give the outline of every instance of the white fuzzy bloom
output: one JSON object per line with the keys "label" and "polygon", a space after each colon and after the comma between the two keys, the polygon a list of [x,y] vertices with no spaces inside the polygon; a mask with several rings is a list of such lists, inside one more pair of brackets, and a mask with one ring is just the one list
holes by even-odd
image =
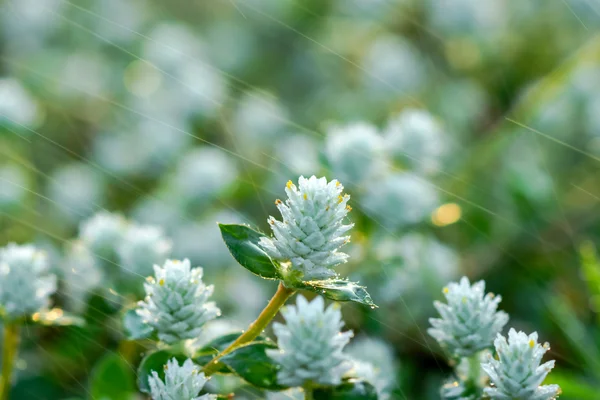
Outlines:
{"label": "white fuzzy bloom", "polygon": [[189,260],[180,260],[167,260],[162,267],[154,265],[155,277],[149,277],[144,285],[146,296],[145,300],[138,302],[137,314],[142,317],[144,322],[156,330],[160,340],[170,344],[182,340],[198,338],[204,324],[220,315],[220,311],[214,303],[208,301],[214,290],[213,285],[207,286],[202,282],[203,268],[191,268]]}
{"label": "white fuzzy bloom", "polygon": [[430,114],[424,110],[412,109],[408,109],[389,121],[385,133],[386,148],[394,157],[404,161],[415,170],[427,173],[436,172],[440,167],[440,161],[448,149],[448,139],[439,122]]}
{"label": "white fuzzy bloom", "polygon": [[164,236],[162,229],[154,226],[144,225],[131,225],[127,230],[120,244],[117,249],[120,264],[122,269],[130,273],[145,276],[149,274],[153,265],[158,264],[162,264],[170,254],[172,246],[172,242]]}
{"label": "white fuzzy bloom", "polygon": [[542,357],[549,349],[548,343],[541,345],[537,343],[538,337],[536,332],[529,335],[511,329],[508,334],[508,340],[499,333],[494,342],[498,359],[496,360],[490,355],[487,363],[482,363],[482,368],[489,376],[493,387],[484,389],[487,396],[493,400],[555,400],[561,392],[560,387],[556,384],[540,386],[554,366],[554,360],[545,363],[540,365]]}
{"label": "white fuzzy bloom", "polygon": [[414,224],[424,221],[439,204],[439,200],[434,187],[425,180],[412,173],[397,173],[388,175],[384,179],[371,181],[366,187],[365,194],[361,199],[363,210],[367,215],[375,219],[387,229],[395,230],[403,226]]}
{"label": "white fuzzy bloom", "polygon": [[87,304],[88,297],[95,288],[99,286],[103,279],[103,275],[94,255],[83,242],[77,241],[69,245],[64,259],[61,264],[63,271],[62,277],[64,286],[64,291],[67,295],[69,304],[74,311],[83,311]]}
{"label": "white fuzzy bloom", "polygon": [[[278,261],[291,261],[291,272],[301,273],[301,279],[306,281],[331,278],[337,276],[332,268],[346,261],[348,255],[337,250],[349,241],[350,237],[343,235],[352,228],[353,224],[344,225],[343,220],[351,209],[347,205],[350,195],[342,195],[343,187],[337,180],[327,182],[326,178],[317,178],[313,176],[308,179],[300,176],[298,188],[289,180],[285,189],[288,199],[284,202],[276,200],[277,207],[284,221],[279,221],[270,216],[268,221],[272,228],[274,236],[270,238],[262,237],[259,244],[268,255]],[[291,279],[298,279],[293,274]]]}
{"label": "white fuzzy bloom", "polygon": [[387,343],[381,339],[365,337],[360,337],[353,341],[348,347],[346,353],[353,358],[353,370],[349,373],[370,383],[376,388],[378,395],[378,399],[385,400],[390,398],[390,393],[395,386],[397,378],[397,364],[394,355],[394,349]]}
{"label": "white fuzzy bloom", "polygon": [[325,151],[328,160],[334,173],[347,183],[356,186],[361,185],[366,179],[371,178],[383,169],[385,162],[383,158],[384,152],[384,146],[383,139],[379,134],[374,126],[364,123],[355,123],[345,126],[335,126],[328,130],[327,135]]}
{"label": "white fuzzy bloom", "polygon": [[349,359],[342,351],[353,335],[352,331],[340,332],[343,325],[342,317],[339,307],[335,304],[325,308],[323,297],[316,297],[310,304],[303,296],[298,295],[296,306],[286,306],[281,310],[287,324],[275,323],[273,327],[274,332],[278,339],[278,349],[267,350],[267,354],[281,366],[277,376],[278,384],[290,386],[302,386],[308,382],[323,385],[339,385],[344,374],[353,367]]}
{"label": "white fuzzy bloom", "polygon": [[450,283],[443,291],[448,303],[434,302],[435,307],[441,315],[440,319],[430,318],[431,327],[428,331],[452,357],[468,357],[483,349],[490,347],[494,339],[508,321],[509,317],[505,312],[496,310],[501,300],[501,296],[495,296],[491,293],[485,294],[485,281],[479,281],[471,286],[468,278],[464,277],[457,283]]}
{"label": "white fuzzy bloom", "polygon": [[5,314],[8,319],[14,319],[28,316],[48,307],[51,295],[56,291],[56,275],[50,274],[46,255],[38,250],[32,245],[18,245],[14,243],[10,243],[0,250],[0,314]]}
{"label": "white fuzzy bloom", "polygon": [[94,254],[100,257],[110,257],[116,254],[116,249],[120,242],[126,230],[126,220],[120,215],[102,211],[81,223],[79,230],[79,236],[84,243],[91,249]]}
{"label": "white fuzzy bloom", "polygon": [[177,360],[173,357],[164,367],[165,378],[163,382],[156,371],[152,371],[151,375],[148,379],[151,392],[151,396],[153,400],[212,400],[217,398],[217,395],[207,394],[200,396],[198,395],[208,380],[197,365],[194,364],[191,359],[186,359],[184,363],[180,366]]}

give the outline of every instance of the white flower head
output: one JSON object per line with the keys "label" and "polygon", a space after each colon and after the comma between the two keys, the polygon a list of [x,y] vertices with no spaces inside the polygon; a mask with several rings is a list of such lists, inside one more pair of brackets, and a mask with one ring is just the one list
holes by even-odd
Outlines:
{"label": "white flower head", "polygon": [[145,300],[138,302],[137,314],[142,317],[143,321],[156,331],[160,340],[169,344],[182,340],[197,338],[202,330],[204,324],[220,315],[220,311],[214,303],[208,301],[214,290],[213,285],[207,286],[202,281],[203,268],[191,268],[189,260],[167,260],[162,267],[154,265],[155,277],[149,277],[144,285],[146,296]]}
{"label": "white flower head", "polygon": [[182,365],[180,366],[177,360],[173,357],[164,367],[164,373],[165,375],[164,382],[156,371],[152,371],[151,375],[148,379],[152,400],[212,400],[218,397],[215,395],[207,394],[200,396],[198,395],[208,380],[197,365],[194,364],[191,359],[186,359]]}
{"label": "white flower head", "polygon": [[508,339],[499,333],[494,343],[498,359],[494,359],[490,354],[487,363],[482,363],[482,368],[489,376],[493,387],[485,389],[485,393],[491,400],[555,400],[561,392],[560,387],[556,384],[540,386],[554,366],[554,360],[546,362],[540,366],[542,357],[549,349],[548,342],[541,346],[538,342],[538,336],[536,332],[528,335],[523,332],[518,332],[511,328],[508,334]]}
{"label": "white flower head", "polygon": [[347,204],[350,196],[342,193],[344,188],[336,179],[328,182],[325,177],[317,178],[313,176],[308,179],[300,176],[298,187],[289,180],[285,189],[288,199],[284,202],[276,200],[277,207],[281,214],[283,221],[279,221],[271,216],[268,221],[272,228],[274,236],[270,238],[262,237],[259,244],[270,257],[278,261],[289,261],[291,265],[287,274],[292,273],[292,279],[298,279],[293,273],[300,274],[302,281],[315,280],[332,278],[338,276],[331,268],[347,261],[348,255],[337,250],[349,241],[350,237],[345,235],[353,226],[353,224],[344,224],[343,220],[351,209]]}
{"label": "white flower head", "polygon": [[28,316],[48,307],[51,295],[56,291],[56,276],[49,273],[49,267],[46,255],[38,250],[32,245],[18,245],[14,243],[10,243],[0,250],[0,314],[4,313],[9,320]]}
{"label": "white flower head", "polygon": [[376,388],[378,395],[378,399],[385,400],[390,398],[390,393],[395,386],[397,369],[397,364],[394,355],[394,349],[387,343],[379,338],[359,337],[352,342],[347,348],[346,353],[352,357],[353,361],[353,370],[349,373],[370,383]]}
{"label": "white flower head", "polygon": [[437,301],[433,304],[440,314],[441,318],[430,318],[431,327],[428,331],[452,357],[468,357],[483,349],[491,347],[494,338],[502,329],[508,321],[509,317],[505,312],[496,310],[501,300],[501,296],[495,296],[491,293],[485,294],[485,281],[480,281],[471,285],[467,277],[463,277],[459,283],[450,283],[443,291],[448,303],[446,304]]}
{"label": "white flower head", "polygon": [[120,215],[102,211],[81,223],[79,230],[79,235],[83,242],[90,247],[93,253],[101,257],[110,257],[116,253],[116,249],[126,230],[126,220]]}
{"label": "white flower head", "polygon": [[172,246],[171,240],[167,239],[164,235],[162,230],[158,227],[147,225],[132,225],[127,229],[123,238],[120,244],[117,248],[121,268],[130,273],[144,276],[149,274],[153,265],[158,264],[162,264],[170,254]]}
{"label": "white flower head", "polygon": [[287,324],[275,323],[273,327],[274,332],[278,339],[278,349],[267,350],[267,354],[281,366],[277,376],[279,384],[289,386],[301,386],[309,382],[321,385],[339,385],[344,374],[352,368],[352,364],[348,356],[342,353],[343,349],[353,335],[352,331],[340,332],[344,324],[339,307],[335,304],[325,308],[323,297],[316,297],[310,304],[303,296],[298,295],[296,306],[287,306],[282,309],[282,314]]}
{"label": "white flower head", "polygon": [[94,256],[88,247],[82,241],[75,241],[68,246],[64,259],[61,261],[63,290],[67,295],[67,300],[73,310],[78,311],[84,311],[88,298],[94,289],[100,285],[103,279],[103,274]]}

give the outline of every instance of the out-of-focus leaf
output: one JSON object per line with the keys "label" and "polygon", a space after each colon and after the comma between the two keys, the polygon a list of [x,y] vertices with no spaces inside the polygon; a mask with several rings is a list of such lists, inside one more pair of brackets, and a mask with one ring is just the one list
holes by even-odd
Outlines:
{"label": "out-of-focus leaf", "polygon": [[276,344],[265,342],[254,342],[239,348],[221,358],[221,362],[231,369],[237,375],[253,386],[269,390],[281,390],[287,388],[277,384],[277,373],[279,367],[266,353],[266,349],[277,349]]}
{"label": "out-of-focus leaf", "polygon": [[598,399],[598,394],[600,390],[600,386],[594,386],[590,383],[583,380],[581,377],[565,373],[560,369],[555,369],[548,377],[544,382],[544,384],[558,384],[561,388],[563,393],[560,397],[561,400],[594,400]]}
{"label": "out-of-focus leaf", "polygon": [[135,340],[146,339],[150,337],[153,332],[153,328],[144,323],[143,322],[141,317],[132,309],[127,311],[124,317],[123,323],[126,332],[129,339]]}
{"label": "out-of-focus leaf", "polygon": [[131,400],[135,399],[137,391],[135,383],[134,372],[129,364],[119,355],[111,352],[99,361],[92,372],[90,383],[90,395],[92,399],[103,400]]}
{"label": "out-of-focus leaf", "polygon": [[376,390],[370,383],[360,380],[350,380],[337,387],[317,389],[314,392],[314,400],[377,400],[378,398]]}
{"label": "out-of-focus leaf", "polygon": [[42,311],[34,313],[31,318],[33,322],[41,325],[50,326],[69,326],[73,325],[78,326],[84,326],[85,322],[83,318],[69,313],[59,308],[52,308],[54,309]]}
{"label": "out-of-focus leaf", "polygon": [[256,231],[245,225],[231,224],[219,224],[222,236],[230,252],[239,264],[253,273],[263,278],[277,280],[282,278],[279,273],[274,262],[258,245],[259,239],[265,235]]}
{"label": "out-of-focus leaf", "polygon": [[180,364],[188,358],[184,355],[179,353],[175,353],[165,350],[160,350],[147,354],[141,361],[137,371],[139,388],[142,392],[149,393],[150,391],[148,379],[152,371],[156,371],[161,379],[164,379],[164,365],[173,358],[176,358]]}
{"label": "out-of-focus leaf", "polygon": [[361,286],[356,283],[345,280],[326,280],[322,281],[316,281],[298,282],[294,288],[307,290],[315,292],[335,301],[351,301],[367,305],[373,308],[377,307],[373,302],[369,294],[364,287]]}

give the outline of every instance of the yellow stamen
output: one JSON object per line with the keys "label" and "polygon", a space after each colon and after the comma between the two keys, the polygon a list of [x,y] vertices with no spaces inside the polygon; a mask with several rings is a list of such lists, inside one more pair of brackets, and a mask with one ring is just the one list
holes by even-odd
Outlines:
{"label": "yellow stamen", "polygon": [[159,285],[162,286],[165,284],[165,281],[162,277],[159,281]]}
{"label": "yellow stamen", "polygon": [[308,194],[304,193],[303,197],[306,201],[307,199],[307,195]]}
{"label": "yellow stamen", "polygon": [[279,199],[277,199],[276,201],[275,199],[275,204],[278,205],[282,203],[283,202]]}
{"label": "yellow stamen", "polygon": [[449,289],[446,287],[443,288],[443,293],[446,294],[448,294],[449,293]]}
{"label": "yellow stamen", "polygon": [[293,184],[294,183],[290,180],[289,179],[286,185],[287,188],[290,189],[292,188]]}
{"label": "yellow stamen", "polygon": [[535,344],[534,340],[530,340],[529,343],[529,345],[532,349],[535,345]]}
{"label": "yellow stamen", "polygon": [[348,212],[352,211],[352,207],[348,205],[347,204],[346,208]]}
{"label": "yellow stamen", "polygon": [[345,199],[341,196],[342,195],[338,196],[338,205],[340,203]]}

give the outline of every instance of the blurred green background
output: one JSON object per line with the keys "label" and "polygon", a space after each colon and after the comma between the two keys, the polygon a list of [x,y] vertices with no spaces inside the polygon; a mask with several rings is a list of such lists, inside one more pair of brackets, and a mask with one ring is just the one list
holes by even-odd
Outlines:
{"label": "blurred green background", "polygon": [[[238,267],[222,243],[215,222],[246,222],[267,231],[267,216],[277,214],[273,200],[284,195],[285,181],[315,174],[339,179],[352,197],[353,242],[347,247],[351,261],[340,268],[340,273],[365,284],[380,309],[343,305],[346,325],[356,333],[354,353],[372,355],[369,339],[385,350],[375,364],[393,365],[394,399],[437,399],[440,385],[450,371],[437,344],[427,336],[428,318],[435,316],[432,301],[440,298],[443,285],[462,276],[486,280],[488,289],[503,296],[501,307],[511,315],[510,325],[528,332],[538,330],[542,341],[550,341],[557,367],[548,380],[562,385],[565,399],[597,399],[600,388],[600,268],[596,256],[600,212],[600,2],[596,0],[185,0],[159,1],[141,0],[0,0],[0,243],[33,241],[48,251],[55,272],[62,277],[55,305],[86,316],[86,327],[27,328],[12,399],[99,398],[97,384],[104,379],[123,389],[108,398],[135,399],[134,369],[144,349],[123,339],[120,309],[139,299],[141,279],[117,286],[100,271],[71,275],[79,266],[71,248],[81,222],[101,210],[119,212],[140,223],[160,226],[173,243],[172,257],[187,258],[204,268],[207,282],[214,283],[216,301],[223,310],[222,326],[242,328],[256,316],[276,288]],[[214,382],[214,390],[236,391],[236,398],[264,398],[267,394],[250,391],[234,381]],[[120,371],[113,377],[97,378],[107,371]]]}

